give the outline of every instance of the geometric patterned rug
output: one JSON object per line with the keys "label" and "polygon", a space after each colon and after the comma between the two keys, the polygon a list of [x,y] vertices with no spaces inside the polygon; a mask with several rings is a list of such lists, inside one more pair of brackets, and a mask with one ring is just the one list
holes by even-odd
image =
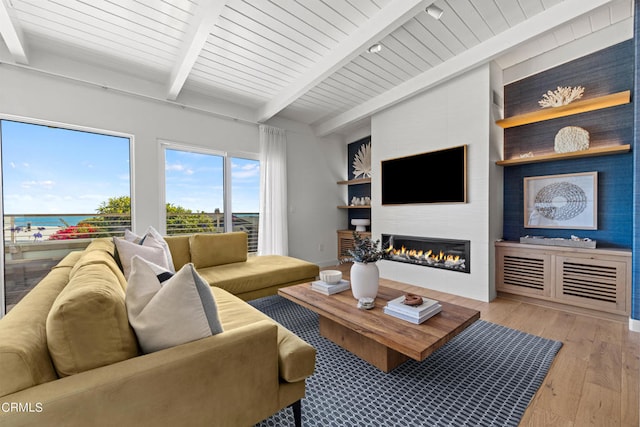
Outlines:
{"label": "geometric patterned rug", "polygon": [[[306,396],[302,402],[302,422],[304,427],[351,426],[500,426],[517,426],[525,410],[542,383],[554,358],[563,343],[532,335],[481,320],[477,321],[448,343],[421,362],[410,360],[389,373],[385,373],[319,335],[317,314],[279,296],[270,296],[248,302],[281,324],[315,347],[317,351],[315,372],[306,382]],[[278,427],[294,425],[292,410],[286,408],[256,425]]]}

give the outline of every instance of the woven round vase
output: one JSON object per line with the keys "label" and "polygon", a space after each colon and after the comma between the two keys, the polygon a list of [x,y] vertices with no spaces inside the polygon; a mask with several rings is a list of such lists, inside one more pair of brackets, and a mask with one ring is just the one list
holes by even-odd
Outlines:
{"label": "woven round vase", "polygon": [[379,286],[379,271],[376,263],[365,263],[355,262],[352,266],[350,272],[350,280],[352,293],[355,299],[359,300],[362,298],[376,298]]}

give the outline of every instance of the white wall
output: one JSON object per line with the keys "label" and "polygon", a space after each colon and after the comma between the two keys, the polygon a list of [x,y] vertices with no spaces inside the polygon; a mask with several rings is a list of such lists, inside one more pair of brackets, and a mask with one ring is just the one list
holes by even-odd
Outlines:
{"label": "white wall", "polygon": [[[346,146],[350,143],[355,142],[371,135],[371,124],[370,122],[366,124],[357,128],[352,129],[344,134],[344,140]],[[347,173],[348,168],[345,172]]]}
{"label": "white wall", "polygon": [[[161,178],[164,172],[159,157],[161,153],[159,141],[166,140],[234,153],[259,153],[258,128],[256,124],[223,118],[210,114],[90,85],[2,64],[0,68],[0,113],[129,134],[134,136],[133,171],[134,230],[143,230],[149,225],[160,228],[162,200]],[[289,122],[283,126],[287,131],[289,161],[290,255],[321,263],[336,259],[335,231],[338,224],[335,207],[340,194],[335,183],[340,177],[331,165],[344,165],[341,140],[313,137],[308,127]]]}
{"label": "white wall", "polygon": [[345,203],[343,194],[344,186],[336,185],[337,181],[345,179],[345,173],[347,152],[343,140],[339,136],[322,138],[316,137],[309,126],[289,120],[277,118],[268,121],[270,125],[286,129],[287,133],[288,173],[288,188],[289,252],[297,257],[310,260],[322,266],[336,265],[337,261],[337,230],[346,227],[346,213],[336,207]]}
{"label": "white wall", "polygon": [[[492,216],[502,216],[502,208],[496,211],[498,203],[494,196],[501,193],[501,183],[493,181],[496,156],[490,130],[492,125],[491,104],[491,73],[489,65],[484,65],[466,74],[375,115],[372,119],[372,229],[374,237],[379,238],[382,233],[471,240],[470,274],[449,271],[389,261],[380,261],[379,266],[382,277],[476,299],[487,301],[495,297],[493,243],[501,234],[501,228]],[[404,156],[456,146],[468,144],[467,192],[468,204],[431,204],[388,206],[381,206],[380,162],[385,159]],[[446,176],[437,171],[425,171],[425,185],[446,180]]]}

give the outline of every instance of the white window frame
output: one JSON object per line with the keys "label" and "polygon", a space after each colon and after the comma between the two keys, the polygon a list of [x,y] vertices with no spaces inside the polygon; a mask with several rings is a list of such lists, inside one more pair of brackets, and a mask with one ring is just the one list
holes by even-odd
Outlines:
{"label": "white window frame", "polygon": [[259,161],[259,153],[254,153],[226,151],[217,150],[200,146],[163,140],[159,140],[159,176],[158,181],[161,185],[160,232],[166,236],[166,173],[165,169],[166,165],[166,150],[168,149],[184,151],[199,154],[218,156],[223,157],[223,201],[224,227],[225,231],[232,231],[233,224],[232,209],[232,158],[239,158]]}
{"label": "white window frame", "polygon": [[[134,154],[135,138],[133,134],[126,133],[85,126],[65,123],[36,118],[13,115],[0,113],[0,121],[12,121],[35,125],[39,125],[57,128],[84,132],[95,133],[109,136],[120,137],[129,139],[129,159],[130,189],[132,227],[135,214],[135,196],[134,192],[135,186],[135,167]],[[3,243],[0,247],[0,318],[4,317],[6,313],[5,286],[5,265],[4,234],[3,235]],[[4,212],[4,202],[1,137],[0,139],[0,212]],[[0,226],[5,233],[4,214],[0,220]]]}

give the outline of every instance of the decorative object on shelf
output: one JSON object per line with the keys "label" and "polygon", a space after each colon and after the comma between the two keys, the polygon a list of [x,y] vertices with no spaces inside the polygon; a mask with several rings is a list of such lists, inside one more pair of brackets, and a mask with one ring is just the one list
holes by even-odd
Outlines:
{"label": "decorative object on shelf", "polygon": [[534,156],[533,152],[529,151],[530,152],[524,153],[519,155],[519,158],[529,158],[534,157]]}
{"label": "decorative object on shelf", "polygon": [[555,153],[565,153],[589,150],[589,132],[582,128],[574,126],[563,127],[555,136],[554,145]]}
{"label": "decorative object on shelf", "polygon": [[370,225],[371,222],[370,219],[357,219],[355,218],[351,220],[351,224],[355,226],[357,226],[356,227],[355,231],[359,232],[363,232],[366,231],[366,227]]}
{"label": "decorative object on shelf", "polygon": [[351,289],[354,297],[358,300],[365,297],[372,298],[376,298],[379,285],[379,271],[376,262],[382,258],[383,252],[380,248],[380,240],[373,241],[369,236],[364,238],[356,231],[353,232],[354,240],[353,249],[348,250],[350,257],[343,260],[346,262],[353,262],[350,272]]}
{"label": "decorative object on shelf", "polygon": [[586,172],[583,173],[530,177],[524,179],[524,198],[525,202],[524,221],[524,226],[528,228],[549,228],[588,229],[593,230],[597,229],[597,172]]}
{"label": "decorative object on shelf", "polygon": [[371,142],[362,145],[359,150],[356,154],[354,158],[353,165],[353,172],[354,178],[358,178],[360,175],[364,178],[371,177]]}
{"label": "decorative object on shelf", "polygon": [[371,202],[370,198],[368,197],[356,197],[354,196],[351,201],[351,206],[369,206]]}
{"label": "decorative object on shelf", "polygon": [[623,145],[616,145],[612,146],[591,148],[587,150],[568,153],[559,153],[543,154],[527,157],[517,157],[509,159],[496,161],[496,164],[500,166],[512,166],[540,162],[545,162],[569,159],[574,159],[587,157],[611,155],[625,153],[629,152],[631,149],[631,144],[625,144]]}
{"label": "decorative object on shelf", "polygon": [[571,239],[561,238],[552,238],[540,236],[528,236],[520,237],[520,243],[550,246],[578,247],[581,248],[596,248],[597,241],[587,238],[581,238],[572,234]]}
{"label": "decorative object on shelf", "polygon": [[581,98],[585,90],[583,86],[571,87],[560,87],[559,85],[555,91],[547,91],[538,102],[542,108],[552,107],[556,107],[570,104],[573,101]]}

